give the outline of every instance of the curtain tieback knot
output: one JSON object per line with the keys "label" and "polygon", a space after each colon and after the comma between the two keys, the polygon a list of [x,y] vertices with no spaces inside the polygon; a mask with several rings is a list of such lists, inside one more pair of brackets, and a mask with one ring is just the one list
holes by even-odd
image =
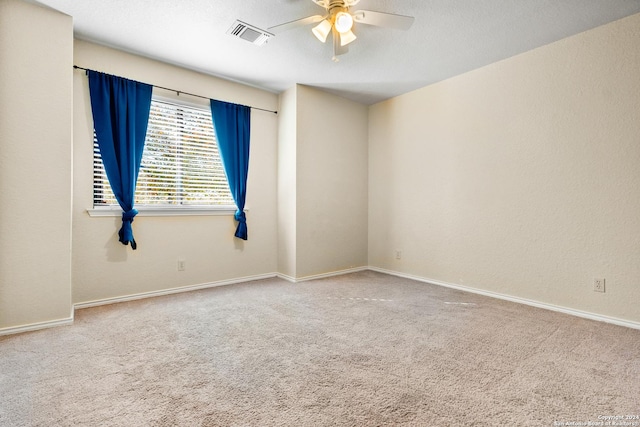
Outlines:
{"label": "curtain tieback knot", "polygon": [[122,216],[122,220],[124,221],[133,222],[134,218],[139,212],[135,209],[131,209],[131,210],[124,212],[123,212]]}
{"label": "curtain tieback knot", "polygon": [[240,211],[236,211],[234,216],[236,221],[240,222],[241,223],[246,223],[246,217],[245,213]]}
{"label": "curtain tieback knot", "polygon": [[235,233],[235,236],[243,240],[247,240],[247,232],[246,217],[244,212],[239,210],[235,213],[234,217],[237,222],[238,220],[238,226]]}
{"label": "curtain tieback knot", "polygon": [[137,209],[132,209],[128,211],[122,213],[122,226],[119,232],[119,240],[122,244],[126,245],[130,243],[133,250],[137,249],[137,245],[133,236],[132,226],[131,224],[138,213]]}

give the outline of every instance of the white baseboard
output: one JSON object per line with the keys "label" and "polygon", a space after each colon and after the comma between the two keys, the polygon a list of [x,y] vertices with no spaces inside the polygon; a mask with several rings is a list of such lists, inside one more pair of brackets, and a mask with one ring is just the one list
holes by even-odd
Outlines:
{"label": "white baseboard", "polygon": [[173,288],[162,290],[141,293],[118,297],[96,300],[74,304],[74,309],[80,309],[123,302],[168,295],[185,292],[205,289],[215,287],[266,279],[277,277],[278,273],[268,273],[266,274],[249,276],[201,284]]}
{"label": "white baseboard", "polygon": [[472,293],[522,304],[544,309],[563,313],[583,318],[609,323],[634,329],[640,329],[640,323],[598,314],[583,311],[527,299],[465,286],[440,281],[386,269],[369,266],[369,270],[422,282]]}
{"label": "white baseboard", "polygon": [[9,327],[0,329],[0,336],[7,335],[29,332],[50,328],[61,326],[73,325],[73,315],[68,318],[49,321],[41,322],[25,325],[14,327]]}
{"label": "white baseboard", "polygon": [[296,283],[313,280],[343,275],[353,273],[369,270],[369,267],[366,266],[361,266],[363,267],[358,267],[325,273],[315,275],[305,276],[297,278],[287,275],[280,273],[277,274],[277,276],[292,283]]}
{"label": "white baseboard", "polygon": [[292,283],[296,283],[296,281],[295,277],[290,276],[282,273],[277,273],[277,277]]}
{"label": "white baseboard", "polygon": [[[435,285],[500,299],[589,319],[640,330],[640,323],[554,305],[527,299],[446,282],[439,281],[414,275],[376,267],[369,266],[348,269],[297,278],[280,273],[270,273],[225,280],[201,284],[135,294],[124,296],[91,301],[74,304],[73,309],[80,309],[123,302],[198,290],[277,277],[295,283],[359,272],[368,270]],[[69,318],[55,320],[14,327],[0,328],[0,336],[33,331],[60,326],[73,325],[73,312]]]}

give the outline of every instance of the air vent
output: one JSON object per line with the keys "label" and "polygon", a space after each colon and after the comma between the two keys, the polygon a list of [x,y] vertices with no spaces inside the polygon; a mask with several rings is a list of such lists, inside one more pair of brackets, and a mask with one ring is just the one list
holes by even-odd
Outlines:
{"label": "air vent", "polygon": [[237,20],[226,33],[254,44],[255,45],[260,46],[266,43],[273,34],[267,32],[258,28],[238,20]]}

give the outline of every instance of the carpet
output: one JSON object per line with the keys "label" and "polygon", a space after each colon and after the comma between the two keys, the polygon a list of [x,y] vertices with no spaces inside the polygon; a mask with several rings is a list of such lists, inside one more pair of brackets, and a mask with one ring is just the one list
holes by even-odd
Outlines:
{"label": "carpet", "polygon": [[640,331],[368,271],[294,284],[277,278],[79,310],[73,325],[0,338],[0,426],[491,426],[640,425],[640,373]]}

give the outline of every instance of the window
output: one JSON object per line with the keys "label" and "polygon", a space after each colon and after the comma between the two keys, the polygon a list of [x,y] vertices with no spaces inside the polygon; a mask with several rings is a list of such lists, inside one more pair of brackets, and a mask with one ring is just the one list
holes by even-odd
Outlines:
{"label": "window", "polygon": [[[191,207],[233,207],[234,203],[226,178],[215,138],[210,109],[206,107],[180,104],[155,97],[151,102],[150,115],[144,151],[139,174],[135,198],[135,208],[156,208],[187,209]],[[94,133],[93,169],[94,177],[93,208],[118,206],[107,179]]]}

